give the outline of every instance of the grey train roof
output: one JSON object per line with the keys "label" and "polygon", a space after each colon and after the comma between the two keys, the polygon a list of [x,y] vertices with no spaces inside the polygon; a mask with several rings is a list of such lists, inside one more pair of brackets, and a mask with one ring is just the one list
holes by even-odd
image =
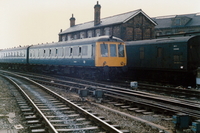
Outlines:
{"label": "grey train roof", "polygon": [[186,36],[182,37],[176,37],[162,38],[158,39],[146,40],[132,41],[126,42],[126,46],[133,45],[145,45],[143,44],[148,45],[157,44],[164,43],[162,44],[166,43],[170,43],[174,42],[172,43],[177,42],[186,42],[190,40],[191,38],[196,37],[200,37],[200,36]]}
{"label": "grey train roof", "polygon": [[79,45],[85,43],[86,45],[86,43],[90,44],[94,42],[101,41],[110,41],[123,42],[123,40],[119,38],[115,37],[110,38],[109,36],[101,36],[99,37],[87,38],[74,40],[61,42],[58,42],[46,44],[34,45],[30,47],[30,49],[33,48],[47,47],[51,47],[51,46],[55,47],[55,46],[59,47],[64,45],[66,46],[70,44]]}

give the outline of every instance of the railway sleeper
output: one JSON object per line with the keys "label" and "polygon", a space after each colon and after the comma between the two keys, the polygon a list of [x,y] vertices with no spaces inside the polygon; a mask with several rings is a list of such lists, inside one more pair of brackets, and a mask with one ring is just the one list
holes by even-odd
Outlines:
{"label": "railway sleeper", "polygon": [[57,129],[58,132],[69,132],[82,131],[87,131],[94,130],[98,130],[99,128],[95,126],[96,127],[88,127],[84,128],[70,129]]}
{"label": "railway sleeper", "polygon": [[56,111],[61,110],[59,111],[64,110],[70,110],[70,108],[68,107],[64,107],[66,108],[57,108],[49,110],[50,109],[43,108],[45,109],[39,109],[42,111]]}
{"label": "railway sleeper", "polygon": [[31,130],[31,133],[46,133],[46,130],[44,129],[35,129]]}
{"label": "railway sleeper", "polygon": [[30,124],[40,124],[42,122],[38,120],[30,120],[25,123]]}
{"label": "railway sleeper", "polygon": [[[70,125],[67,124],[53,124],[53,126],[58,128],[59,127],[66,127]],[[72,125],[79,126],[92,124],[91,122],[84,122],[82,123],[74,124]]]}
{"label": "railway sleeper", "polygon": [[[46,116],[46,118],[52,118],[50,119],[55,118],[62,118],[67,116]],[[67,115],[68,118],[81,116],[78,114],[70,114],[72,115]]]}
{"label": "railway sleeper", "polygon": [[44,127],[44,125],[42,124],[36,124],[32,125],[29,125],[29,130],[36,129],[38,129]]}
{"label": "railway sleeper", "polygon": [[[66,105],[65,105],[57,105],[53,107],[60,108],[66,107]],[[47,105],[40,105],[38,106],[37,104],[38,108],[45,108],[49,106]]]}
{"label": "railway sleeper", "polygon": [[32,112],[24,112],[23,114],[24,118],[25,116],[34,115],[34,113]]}
{"label": "railway sleeper", "polygon": [[35,115],[28,115],[30,116],[25,116],[25,120],[32,120],[37,119],[37,116]]}
{"label": "railway sleeper", "polygon": [[120,125],[110,125],[118,129],[122,128],[120,126]]}
{"label": "railway sleeper", "polygon": [[87,120],[84,118],[79,118],[77,119],[73,119],[59,120],[49,120],[50,122],[54,123],[58,123],[67,122],[65,121],[71,122],[76,121],[77,122],[81,122]]}

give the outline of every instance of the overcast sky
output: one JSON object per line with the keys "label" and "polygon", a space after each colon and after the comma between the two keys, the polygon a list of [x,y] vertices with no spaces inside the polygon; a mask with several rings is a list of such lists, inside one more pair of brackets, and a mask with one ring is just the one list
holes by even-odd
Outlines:
{"label": "overcast sky", "polygon": [[[76,24],[78,24],[94,20],[94,6],[97,2],[97,0],[0,0],[0,49],[13,47],[21,45],[21,46],[41,43],[52,42],[52,41],[57,42],[58,40],[58,34],[61,28],[64,30],[70,27],[69,19],[73,13],[76,20]],[[200,0],[98,0],[101,7],[101,18],[107,17],[139,9],[142,9],[149,17],[153,17],[169,15],[183,14],[200,13]]]}

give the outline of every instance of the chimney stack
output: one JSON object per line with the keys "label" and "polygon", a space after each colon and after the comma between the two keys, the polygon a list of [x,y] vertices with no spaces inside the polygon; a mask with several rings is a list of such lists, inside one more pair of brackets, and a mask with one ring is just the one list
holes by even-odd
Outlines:
{"label": "chimney stack", "polygon": [[70,27],[75,26],[75,18],[73,17],[73,13],[72,16],[70,19]]}
{"label": "chimney stack", "polygon": [[98,3],[98,0],[97,3],[94,7],[94,25],[96,25],[100,24],[100,11],[101,7]]}

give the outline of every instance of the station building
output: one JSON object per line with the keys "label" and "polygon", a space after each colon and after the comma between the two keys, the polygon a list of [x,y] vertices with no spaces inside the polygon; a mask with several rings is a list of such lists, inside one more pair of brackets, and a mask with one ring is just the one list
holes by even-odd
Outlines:
{"label": "station building", "polygon": [[162,36],[173,35],[196,34],[200,34],[200,13],[194,13],[192,14],[174,15],[164,16],[152,18],[157,24],[155,27],[155,36],[157,37]]}
{"label": "station building", "polygon": [[79,24],[75,24],[75,18],[73,14],[70,20],[70,27],[63,31],[61,30],[59,34],[59,42],[64,41],[68,41],[78,39],[88,38],[106,35],[112,35],[120,38],[126,41],[130,41],[150,39],[158,38],[160,37],[190,34],[200,34],[200,13],[189,14],[164,16],[151,18],[144,12],[140,9],[121,14],[116,15],[104,18],[100,18],[101,10],[101,6],[98,2],[94,7],[94,20],[85,23]]}
{"label": "station building", "polygon": [[156,22],[140,9],[117,15],[104,18],[100,18],[101,10],[101,6],[97,1],[97,3],[94,7],[94,20],[85,23],[79,24],[75,24],[75,18],[72,13],[72,17],[70,19],[70,27],[67,29],[63,31],[61,30],[59,34],[59,41],[66,41],[78,39],[88,38],[106,35],[112,35],[120,38],[126,41],[140,40],[151,39],[155,38],[155,32],[154,34],[156,23]]}

